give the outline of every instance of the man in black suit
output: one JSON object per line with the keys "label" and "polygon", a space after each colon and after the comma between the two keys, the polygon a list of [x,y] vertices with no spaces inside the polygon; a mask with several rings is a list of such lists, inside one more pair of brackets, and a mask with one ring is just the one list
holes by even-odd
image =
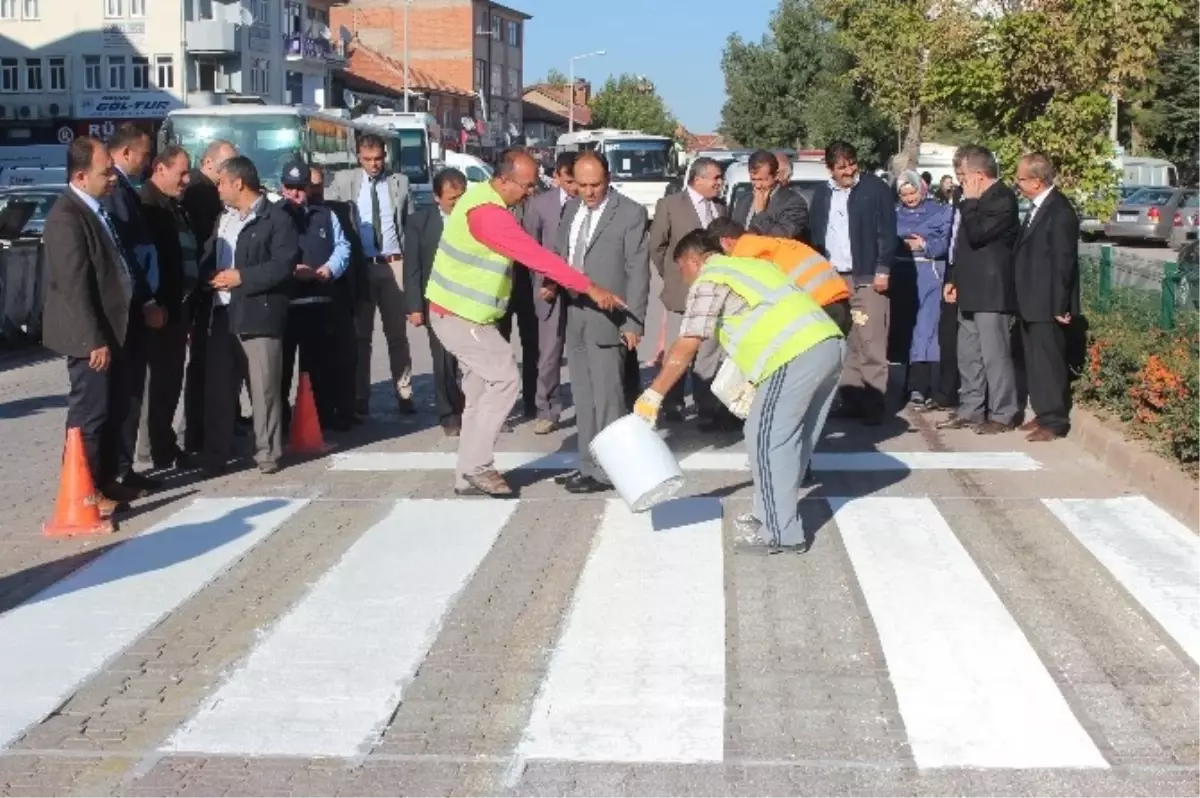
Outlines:
{"label": "man in black suit", "polygon": [[426,327],[433,366],[435,400],[440,423],[447,437],[457,437],[461,430],[461,415],[464,405],[464,398],[458,382],[456,358],[443,347],[432,327],[428,327],[428,306],[424,296],[445,221],[466,189],[467,183],[465,175],[456,169],[444,169],[434,176],[433,186],[436,205],[422,208],[409,217],[405,229],[406,256],[404,263],[404,284],[411,288],[405,292],[406,313],[409,323],[416,327]]}
{"label": "man in black suit", "polygon": [[747,166],[750,176],[752,191],[737,202],[732,210],[731,218],[740,224],[749,232],[766,236],[801,240],[807,237],[809,210],[804,198],[787,187],[778,184],[779,160],[774,153],[760,149],[750,156]]}
{"label": "man in black suit", "polygon": [[979,434],[995,434],[1015,428],[1020,410],[1019,395],[1012,354],[1012,331],[1017,305],[1013,275],[1013,251],[1021,228],[1016,194],[1000,180],[995,156],[983,146],[966,146],[955,154],[955,167],[963,198],[957,207],[960,217],[952,263],[943,288],[945,301],[958,304],[957,352],[961,383],[956,413],[936,426],[943,429],[974,428]]}
{"label": "man in black suit", "polygon": [[67,162],[68,186],[45,219],[51,232],[44,240],[46,283],[43,334],[44,346],[66,357],[70,389],[67,402],[67,428],[80,428],[89,469],[100,495],[95,498],[103,515],[111,515],[117,506],[145,494],[120,482],[121,466],[128,466],[134,452],[123,449],[121,432],[133,398],[124,343],[134,315],[156,316],[157,309],[138,309],[133,297],[146,294],[142,275],[125,261],[125,253],[114,223],[100,202],[114,189],[113,161],[102,141],[86,136],[75,139],[68,147]]}
{"label": "man in black suit", "polygon": [[1069,324],[1080,314],[1078,251],[1079,219],[1069,200],[1054,186],[1054,169],[1046,155],[1035,151],[1024,156],[1017,166],[1017,188],[1033,206],[1022,228],[1015,255],[1015,288],[1030,399],[1036,417],[1021,427],[1030,442],[1043,442],[1064,436],[1069,428],[1070,392],[1067,358],[1067,335]]}
{"label": "man in black suit", "polygon": [[151,142],[148,134],[130,122],[118,127],[108,143],[108,150],[113,162],[116,179],[112,191],[100,201],[113,222],[124,251],[125,261],[137,275],[133,303],[147,312],[130,314],[123,348],[128,370],[128,382],[131,393],[129,410],[122,422],[118,460],[118,474],[123,483],[144,495],[163,486],[160,481],[143,476],[133,470],[135,451],[145,389],[147,368],[147,338],[151,330],[157,330],[165,324],[166,313],[158,302],[159,280],[158,256],[150,230],[142,210],[140,197],[132,181],[143,178],[150,160]]}

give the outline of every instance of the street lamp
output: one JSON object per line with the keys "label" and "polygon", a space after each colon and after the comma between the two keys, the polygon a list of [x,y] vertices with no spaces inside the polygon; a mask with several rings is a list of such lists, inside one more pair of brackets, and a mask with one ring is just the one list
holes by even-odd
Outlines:
{"label": "street lamp", "polygon": [[575,91],[574,68],[575,61],[595,56],[602,56],[606,55],[606,50],[598,50],[591,52],[574,56],[569,59],[568,104],[568,132],[573,132],[574,128],[574,97]]}
{"label": "street lamp", "polygon": [[404,29],[403,40],[404,84],[403,111],[407,113],[409,109],[410,77],[409,60],[409,8],[412,4],[412,0],[404,0],[403,7],[403,23]]}

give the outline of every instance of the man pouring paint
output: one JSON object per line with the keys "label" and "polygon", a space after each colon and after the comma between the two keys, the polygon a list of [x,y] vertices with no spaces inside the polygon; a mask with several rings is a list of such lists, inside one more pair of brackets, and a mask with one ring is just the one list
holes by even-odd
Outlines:
{"label": "man pouring paint", "polygon": [[728,359],[714,382],[713,392],[736,413],[746,417],[745,437],[754,485],[755,512],[738,517],[735,523],[741,542],[767,547],[773,553],[788,548],[802,550],[807,542],[797,505],[801,484],[837,387],[844,348],[843,334],[822,307],[769,261],[724,255],[720,240],[707,230],[697,230],[683,237],[672,254],[689,289],[679,337],[667,353],[660,374],[638,400],[633,413],[654,424],[666,393],[683,376],[704,340],[715,337]]}

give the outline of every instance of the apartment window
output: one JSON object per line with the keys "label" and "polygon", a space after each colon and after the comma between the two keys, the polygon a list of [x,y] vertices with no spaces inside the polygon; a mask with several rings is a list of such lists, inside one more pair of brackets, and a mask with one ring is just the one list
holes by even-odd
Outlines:
{"label": "apartment window", "polygon": [[309,31],[315,33],[315,27],[324,26],[328,26],[329,22],[329,12],[324,9],[309,6],[307,9],[307,16],[309,24]]}
{"label": "apartment window", "polygon": [[262,24],[269,24],[269,5],[268,0],[255,0],[254,5],[254,11],[253,18],[255,23]]}
{"label": "apartment window", "polygon": [[477,90],[481,90],[485,88],[486,74],[486,62],[482,60],[475,60],[475,84],[474,88]]}
{"label": "apartment window", "polygon": [[284,89],[285,103],[292,104],[302,104],[304,100],[303,74],[297,72],[287,71],[285,74],[285,84]]}
{"label": "apartment window", "polygon": [[299,35],[302,31],[302,6],[299,0],[288,0],[284,3],[283,12],[283,27],[285,35]]}
{"label": "apartment window", "polygon": [[38,19],[40,15],[39,0],[24,0],[24,18],[32,20]]}
{"label": "apartment window", "polygon": [[521,22],[515,21],[509,21],[507,24],[507,44],[514,47],[520,47]]}
{"label": "apartment window", "polygon": [[143,91],[150,89],[150,58],[143,56],[132,56],[132,89]]}
{"label": "apartment window", "polygon": [[109,56],[107,60],[108,68],[108,88],[111,90],[125,90],[127,87],[127,71],[126,60],[124,56]]}
{"label": "apartment window", "polygon": [[501,27],[503,20],[498,16],[493,14],[491,18],[491,31],[493,38],[499,40],[501,36]]}
{"label": "apartment window", "polygon": [[129,0],[130,10],[130,17],[144,17],[146,12],[146,0]]}
{"label": "apartment window", "polygon": [[44,90],[43,79],[42,62],[42,58],[25,58],[26,84],[26,91],[33,92],[40,92]]}
{"label": "apartment window", "polygon": [[253,59],[250,71],[250,93],[265,94],[269,92],[269,62],[265,59]]}
{"label": "apartment window", "polygon": [[503,71],[501,65],[493,63],[491,66],[491,82],[489,88],[489,92],[491,96],[503,96]]}
{"label": "apartment window", "polygon": [[49,82],[49,90],[53,92],[63,92],[67,90],[67,78],[66,59],[63,57],[50,57],[48,60]]}
{"label": "apartment window", "polygon": [[17,58],[0,58],[0,91],[7,92],[15,92],[19,91],[19,63]]}
{"label": "apartment window", "polygon": [[18,0],[0,0],[0,19],[18,19]]}
{"label": "apartment window", "polygon": [[105,17],[124,17],[124,7],[123,0],[105,0]]}
{"label": "apartment window", "polygon": [[99,91],[103,89],[102,80],[102,72],[100,56],[84,56],[85,86],[86,90],[93,91]]}
{"label": "apartment window", "polygon": [[521,96],[520,73],[517,69],[510,68],[508,71],[508,97],[517,98]]}
{"label": "apartment window", "polygon": [[156,68],[157,87],[160,89],[170,89],[174,87],[174,68],[173,57],[168,55],[160,55],[155,58]]}

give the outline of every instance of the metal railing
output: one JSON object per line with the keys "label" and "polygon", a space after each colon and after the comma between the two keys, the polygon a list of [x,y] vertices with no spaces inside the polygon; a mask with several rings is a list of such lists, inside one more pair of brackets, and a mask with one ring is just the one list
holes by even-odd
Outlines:
{"label": "metal railing", "polygon": [[1194,323],[1200,294],[1196,269],[1181,265],[1178,260],[1156,261],[1116,250],[1111,244],[1105,244],[1081,253],[1081,287],[1084,308],[1102,312],[1121,310],[1129,312],[1150,326],[1165,330],[1175,330],[1183,320]]}

